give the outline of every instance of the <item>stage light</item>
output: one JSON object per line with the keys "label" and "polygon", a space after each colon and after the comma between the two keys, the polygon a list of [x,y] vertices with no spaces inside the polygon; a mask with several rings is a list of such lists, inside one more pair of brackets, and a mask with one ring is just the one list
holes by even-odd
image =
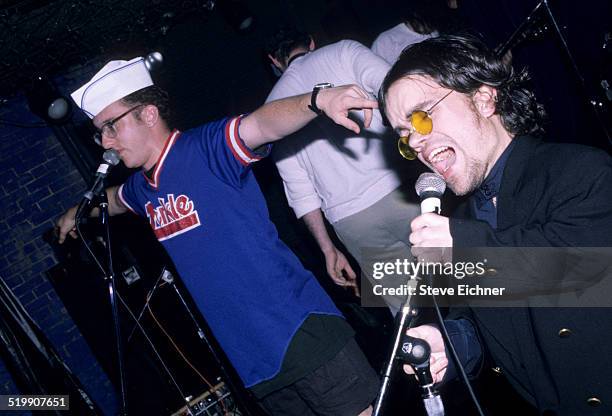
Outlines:
{"label": "stage light", "polygon": [[152,72],[158,69],[162,65],[163,61],[163,55],[159,52],[155,51],[150,53],[145,57],[144,62],[146,67],[149,72]]}
{"label": "stage light", "polygon": [[53,84],[44,75],[36,75],[33,79],[30,86],[26,92],[28,106],[31,112],[44,120],[48,123],[55,124],[61,124],[67,121],[72,114],[72,105],[70,100],[66,97],[60,94]]}

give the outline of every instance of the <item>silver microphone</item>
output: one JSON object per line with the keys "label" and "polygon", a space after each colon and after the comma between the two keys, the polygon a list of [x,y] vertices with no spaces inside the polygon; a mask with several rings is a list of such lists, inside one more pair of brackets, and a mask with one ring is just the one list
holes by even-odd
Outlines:
{"label": "silver microphone", "polygon": [[445,191],[446,187],[446,184],[443,178],[438,174],[430,172],[427,172],[420,175],[415,184],[415,189],[417,194],[421,199],[421,213],[434,212],[440,215],[441,209],[441,197]]}
{"label": "silver microphone", "polygon": [[[402,342],[401,357],[411,365],[414,370],[421,388],[422,395],[424,406],[428,416],[444,416],[444,407],[440,396],[433,382],[430,370],[429,362],[431,350],[429,344],[424,340],[404,335]],[[421,200],[421,213],[433,212],[437,214],[441,214],[441,198],[446,189],[446,184],[443,178],[437,173],[427,172],[420,175],[415,184],[415,189],[417,194]]]}

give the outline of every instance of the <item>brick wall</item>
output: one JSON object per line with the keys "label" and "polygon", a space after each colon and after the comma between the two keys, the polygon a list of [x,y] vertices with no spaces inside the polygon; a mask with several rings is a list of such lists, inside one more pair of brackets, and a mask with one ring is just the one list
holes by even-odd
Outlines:
{"label": "brick wall", "polygon": [[[0,275],[22,303],[93,398],[109,414],[116,413],[116,398],[112,387],[45,275],[46,270],[57,263],[50,247],[42,239],[42,234],[51,227],[58,216],[78,200],[87,187],[50,128],[25,128],[0,125],[0,235]],[[0,108],[0,119],[17,121],[21,123],[36,123],[41,121],[30,113],[23,97],[19,96],[10,100]],[[58,80],[58,88],[68,91],[90,75],[90,71],[84,68]],[[0,394],[17,393],[16,388],[4,366],[0,361]]]}

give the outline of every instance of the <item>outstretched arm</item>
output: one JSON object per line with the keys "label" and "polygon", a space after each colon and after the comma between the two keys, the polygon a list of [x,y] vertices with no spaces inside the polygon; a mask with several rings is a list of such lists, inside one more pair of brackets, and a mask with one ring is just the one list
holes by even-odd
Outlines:
{"label": "outstretched arm", "polygon": [[[260,107],[241,121],[239,134],[248,147],[255,149],[266,143],[278,140],[300,129],[317,116],[308,107],[311,97],[311,93],[300,95],[270,102]],[[348,117],[350,109],[364,109],[364,125],[368,128],[372,118],[372,109],[377,108],[377,102],[369,98],[367,92],[355,85],[338,87],[320,90],[317,97],[317,106],[330,118],[335,122],[359,134],[359,125]]]}

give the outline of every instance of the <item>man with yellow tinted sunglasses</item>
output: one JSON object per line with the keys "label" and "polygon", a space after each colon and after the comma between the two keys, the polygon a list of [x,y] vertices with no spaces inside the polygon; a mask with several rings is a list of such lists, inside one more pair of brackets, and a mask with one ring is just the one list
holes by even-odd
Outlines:
{"label": "man with yellow tinted sunglasses", "polygon": [[[452,307],[444,322],[467,373],[475,376],[482,369],[485,355],[521,396],[542,414],[573,415],[612,415],[612,356],[608,353],[612,348],[610,296],[600,296],[596,303],[583,301],[585,293],[609,283],[612,239],[612,160],[607,153],[586,146],[546,143],[535,137],[541,133],[543,110],[526,84],[526,71],[517,72],[477,39],[458,36],[441,36],[412,46],[405,50],[387,75],[381,88],[380,106],[398,135],[400,152],[406,157],[416,157],[443,178],[454,194],[470,196],[451,218],[430,212],[419,216],[411,223],[412,253],[420,259],[427,247],[452,247],[454,261],[467,247],[506,252],[538,253],[544,249],[561,251],[570,249],[586,253],[574,263],[563,261],[551,263],[549,258],[535,256],[533,263],[524,263],[517,257],[506,258],[506,267],[494,267],[490,258],[486,274],[480,277],[481,283],[499,282],[518,289],[534,288],[545,292],[524,290],[515,299],[501,298],[486,308],[475,307],[473,298],[463,301],[462,307]],[[432,347],[430,364],[435,383],[452,379],[457,373],[437,326],[424,325],[408,330],[409,335],[425,339]],[[542,292],[558,302],[553,307],[542,307]],[[586,262],[586,256],[595,247],[605,253]],[[599,273],[581,273],[594,266]],[[558,299],[573,299],[573,303],[560,303]]]}

